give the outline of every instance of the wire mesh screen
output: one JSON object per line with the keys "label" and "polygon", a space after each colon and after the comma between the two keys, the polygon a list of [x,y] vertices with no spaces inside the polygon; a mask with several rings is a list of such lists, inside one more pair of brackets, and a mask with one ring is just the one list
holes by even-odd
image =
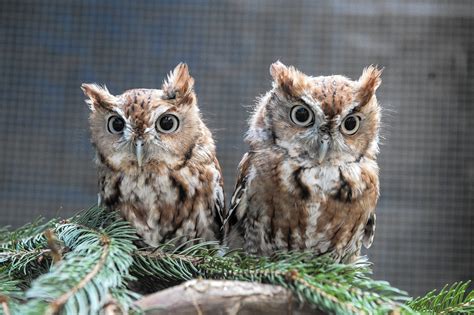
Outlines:
{"label": "wire mesh screen", "polygon": [[378,223],[374,246],[368,253],[375,266],[375,275],[415,294],[458,280],[472,279],[474,275],[474,143],[470,134],[470,124],[474,119],[474,40],[474,1],[359,1],[357,5],[350,1],[122,1],[2,1],[0,5],[0,225],[19,226],[40,215],[65,217],[96,202],[97,184],[92,149],[89,142],[88,111],[80,86],[82,82],[105,83],[115,95],[134,87],[159,88],[166,74],[180,61],[187,62],[195,79],[200,107],[217,140],[218,154],[224,173],[227,193],[232,193],[238,163],[246,147],[242,141],[250,108],[256,97],[270,88],[269,64],[278,59],[313,75],[343,74],[357,79],[365,65],[374,64],[384,66],[383,83],[378,97],[384,107],[383,144],[379,161],[381,168],[381,197],[378,208]]}

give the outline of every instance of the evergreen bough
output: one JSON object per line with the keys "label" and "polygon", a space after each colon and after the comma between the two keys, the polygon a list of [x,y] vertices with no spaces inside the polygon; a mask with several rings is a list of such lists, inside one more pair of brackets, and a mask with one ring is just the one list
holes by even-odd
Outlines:
{"label": "evergreen bough", "polygon": [[131,291],[129,284],[139,278],[152,277],[158,279],[160,286],[165,287],[195,278],[250,281],[278,285],[291,290],[296,298],[328,313],[341,314],[385,314],[392,311],[407,314],[429,313],[444,314],[474,312],[474,292],[467,292],[469,282],[455,284],[444,288],[437,294],[434,290],[423,297],[411,299],[405,293],[391,286],[387,282],[370,279],[370,264],[364,256],[352,264],[336,264],[327,257],[314,257],[309,253],[277,253],[271,257],[260,257],[250,256],[238,251],[225,252],[217,243],[192,241],[188,246],[176,247],[170,242],[153,249],[137,249],[133,241],[137,239],[134,229],[117,215],[94,206],[67,220],[36,221],[14,231],[0,229],[0,314],[95,314],[110,306],[120,309],[124,312],[141,312],[132,304],[140,295]]}

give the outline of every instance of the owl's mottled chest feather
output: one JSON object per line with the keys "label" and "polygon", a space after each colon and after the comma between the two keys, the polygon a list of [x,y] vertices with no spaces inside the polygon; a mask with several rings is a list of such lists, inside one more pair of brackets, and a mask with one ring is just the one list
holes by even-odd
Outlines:
{"label": "owl's mottled chest feather", "polygon": [[151,162],[145,167],[140,169],[135,165],[131,165],[127,168],[122,166],[123,171],[114,171],[99,162],[100,188],[101,199],[104,206],[111,210],[118,211],[136,228],[138,233],[146,243],[153,246],[174,239],[179,243],[192,239],[200,238],[208,240],[219,240],[221,214],[224,204],[224,198],[220,170],[216,161],[210,160],[208,164],[201,163],[197,165],[190,162],[183,166],[180,162],[173,165],[161,162]]}
{"label": "owl's mottled chest feather", "polygon": [[375,208],[378,196],[378,168],[374,161],[364,159],[357,162],[338,164],[327,164],[310,166],[302,164],[293,158],[274,152],[260,152],[247,154],[247,171],[245,192],[241,197],[240,204],[235,210],[237,225],[227,237],[228,242],[242,245],[246,251],[257,254],[269,255],[278,250],[312,250],[316,254],[330,253],[340,261],[356,253],[361,244],[365,226],[370,214]]}

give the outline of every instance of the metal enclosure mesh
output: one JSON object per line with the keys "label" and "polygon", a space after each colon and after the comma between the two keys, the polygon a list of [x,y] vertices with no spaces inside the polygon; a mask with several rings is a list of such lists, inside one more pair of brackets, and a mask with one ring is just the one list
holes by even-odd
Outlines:
{"label": "metal enclosure mesh", "polygon": [[200,106],[217,139],[219,158],[224,171],[227,193],[231,194],[237,165],[246,147],[242,140],[249,111],[256,97],[270,88],[269,64],[278,59],[313,75],[343,74],[356,79],[365,66],[373,63],[386,67],[378,98],[384,107],[384,143],[380,157],[382,190],[378,210],[378,223],[374,246],[368,253],[375,266],[375,275],[415,294],[455,281],[474,279],[474,148],[469,125],[474,119],[474,40],[474,1],[412,1],[364,0],[355,4],[348,0],[324,1],[120,1],[48,2],[3,0],[0,4],[0,224],[21,225],[40,215],[65,217],[96,202],[96,177],[88,130],[88,110],[79,86],[83,82],[105,83],[114,94],[133,87],[158,88],[166,74],[180,61],[187,62],[195,79]]}

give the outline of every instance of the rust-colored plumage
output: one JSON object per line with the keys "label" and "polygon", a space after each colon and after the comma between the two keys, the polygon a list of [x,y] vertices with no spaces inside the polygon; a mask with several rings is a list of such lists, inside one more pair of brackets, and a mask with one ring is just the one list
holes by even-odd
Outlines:
{"label": "rust-colored plumage", "polygon": [[193,86],[194,80],[189,74],[187,65],[181,63],[170,73],[161,90],[155,89],[137,89],[129,90],[118,96],[111,95],[106,89],[94,84],[83,84],[82,89],[89,98],[88,102],[91,108],[90,122],[93,144],[96,150],[99,177],[100,203],[112,211],[117,211],[136,228],[145,243],[154,246],[173,239],[179,244],[191,239],[220,240],[222,220],[225,209],[222,177],[220,167],[215,155],[215,146],[210,132],[201,119]]}
{"label": "rust-colored plumage", "polygon": [[354,81],[342,76],[310,77],[293,68],[278,62],[269,67],[274,80],[272,89],[260,100],[250,121],[250,127],[246,140],[250,147],[249,152],[245,154],[239,166],[239,174],[225,226],[225,243],[232,248],[243,247],[248,253],[269,255],[278,250],[312,250],[316,255],[328,253],[338,261],[349,261],[359,253],[362,243],[368,248],[372,243],[375,226],[375,209],[379,193],[378,168],[376,161],[378,150],[378,133],[380,125],[380,108],[375,97],[375,92],[380,83],[381,71],[372,66],[365,69],[359,80]]}

